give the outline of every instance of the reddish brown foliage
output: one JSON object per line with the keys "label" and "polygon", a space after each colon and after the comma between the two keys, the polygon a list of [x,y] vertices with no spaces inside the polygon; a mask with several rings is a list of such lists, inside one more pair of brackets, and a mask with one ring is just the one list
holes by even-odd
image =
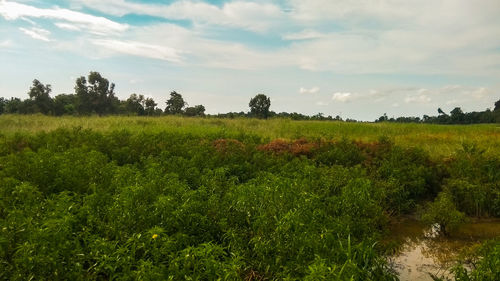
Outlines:
{"label": "reddish brown foliage", "polygon": [[319,144],[311,142],[303,138],[290,142],[282,139],[276,139],[272,141],[267,144],[259,146],[258,149],[262,151],[266,151],[271,152],[274,154],[278,154],[289,153],[296,156],[303,155],[310,156],[313,150],[319,146]]}
{"label": "reddish brown foliage", "polygon": [[285,140],[281,139],[276,139],[265,145],[260,145],[258,148],[259,150],[264,151],[271,152],[277,154],[285,153],[285,152],[289,151],[289,144],[290,143]]}
{"label": "reddish brown foliage", "polygon": [[291,153],[295,155],[306,155],[310,156],[313,150],[319,146],[319,144],[310,142],[305,139],[301,139],[295,140],[291,145]]}
{"label": "reddish brown foliage", "polygon": [[239,152],[243,151],[245,147],[243,143],[237,140],[233,139],[218,139],[213,142],[213,144],[214,148],[220,153],[226,154],[229,153],[235,152]]}

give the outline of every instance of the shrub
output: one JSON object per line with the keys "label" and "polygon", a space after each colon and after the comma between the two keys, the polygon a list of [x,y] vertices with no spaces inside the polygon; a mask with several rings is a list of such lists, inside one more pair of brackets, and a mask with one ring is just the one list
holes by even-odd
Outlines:
{"label": "shrub", "polygon": [[444,235],[448,235],[452,232],[456,230],[465,220],[465,215],[461,212],[457,210],[453,201],[449,193],[444,192],[440,192],[434,202],[430,203],[426,205],[422,215],[422,220],[428,224],[431,225],[437,224],[440,230]]}

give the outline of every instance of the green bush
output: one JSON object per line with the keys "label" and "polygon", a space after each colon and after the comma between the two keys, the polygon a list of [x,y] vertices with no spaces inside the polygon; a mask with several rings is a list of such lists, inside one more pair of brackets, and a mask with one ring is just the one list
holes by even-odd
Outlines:
{"label": "green bush", "polygon": [[422,215],[422,220],[428,224],[431,225],[437,224],[438,228],[444,235],[448,235],[452,232],[456,230],[465,220],[465,215],[461,212],[457,210],[453,201],[450,194],[445,192],[441,192],[433,202],[426,205]]}

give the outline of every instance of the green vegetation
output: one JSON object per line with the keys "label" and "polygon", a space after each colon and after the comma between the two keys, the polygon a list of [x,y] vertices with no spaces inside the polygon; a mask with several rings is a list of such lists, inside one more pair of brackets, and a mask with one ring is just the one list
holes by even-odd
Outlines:
{"label": "green vegetation", "polygon": [[[500,217],[500,159],[497,148],[500,133],[495,125],[461,127],[414,124],[369,124],[334,122],[297,122],[280,119],[267,120],[165,117],[62,117],[2,115],[0,122],[0,279],[7,280],[347,280],[393,280],[398,279],[385,260],[382,240],[392,218],[414,213],[419,206],[428,204],[428,222],[441,224],[449,233],[464,214],[476,217]],[[480,266],[473,272],[457,272],[457,276],[468,276],[473,280],[495,280],[481,277],[498,275],[498,241],[490,241],[481,253]],[[441,214],[451,215],[452,219],[441,220]]]}
{"label": "green vegetation", "polygon": [[177,116],[145,117],[107,116],[103,117],[93,116],[84,117],[64,116],[56,118],[40,115],[0,115],[0,133],[7,135],[19,133],[34,133],[42,131],[51,131],[60,128],[70,129],[76,127],[102,132],[113,130],[125,130],[151,132],[168,131],[174,133],[187,133],[202,137],[207,133],[233,138],[250,132],[265,141],[280,138],[291,140],[304,137],[308,139],[323,139],[328,140],[345,138],[351,140],[366,142],[373,142],[378,140],[381,136],[385,136],[399,146],[420,148],[429,153],[431,157],[445,158],[455,154],[467,142],[476,143],[488,154],[499,154],[500,138],[500,127],[496,124],[486,124],[463,126],[426,124],[372,123],[300,121],[277,118],[262,120],[245,118],[225,119],[208,117],[202,118],[185,118]]}
{"label": "green vegetation", "polygon": [[483,245],[469,256],[468,255],[469,261],[468,263],[473,270],[468,270],[461,264],[454,268],[456,280],[473,281],[492,281],[499,280],[500,276],[500,242],[497,240],[491,240]]}

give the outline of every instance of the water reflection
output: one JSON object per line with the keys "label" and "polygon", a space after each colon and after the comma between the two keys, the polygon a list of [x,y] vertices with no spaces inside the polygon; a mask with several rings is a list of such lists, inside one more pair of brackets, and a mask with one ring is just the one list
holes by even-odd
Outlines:
{"label": "water reflection", "polygon": [[393,224],[389,240],[399,246],[389,260],[393,267],[399,275],[401,281],[410,280],[433,281],[429,274],[430,273],[437,276],[452,277],[448,269],[455,264],[459,257],[460,252],[464,249],[478,244],[487,239],[498,237],[500,234],[500,221],[486,221],[469,223],[460,228],[453,236],[445,237],[438,235],[439,226],[435,225],[429,229],[419,222],[413,219],[406,219]]}

